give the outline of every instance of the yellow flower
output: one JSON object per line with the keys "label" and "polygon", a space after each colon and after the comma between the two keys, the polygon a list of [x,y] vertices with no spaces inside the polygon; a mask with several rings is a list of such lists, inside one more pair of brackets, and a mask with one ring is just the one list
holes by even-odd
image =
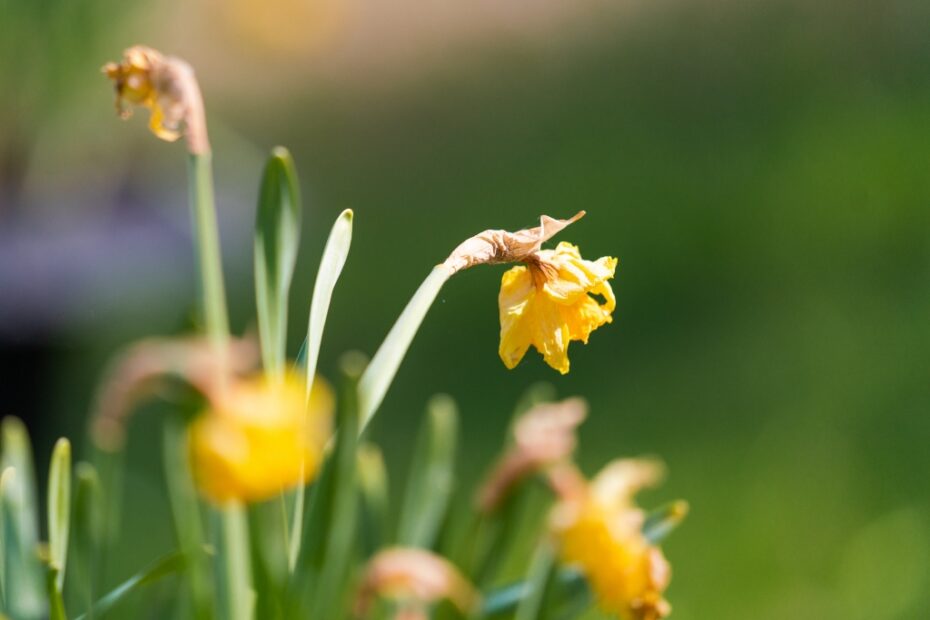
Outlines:
{"label": "yellow flower", "polygon": [[[512,268],[503,275],[499,299],[501,334],[499,354],[506,367],[512,370],[521,360],[531,344],[542,354],[546,363],[563,374],[569,372],[568,346],[573,339],[587,343],[591,332],[612,320],[611,314],[615,307],[615,297],[607,280],[614,276],[617,258],[603,257],[593,262],[582,259],[578,247],[564,241],[554,250],[538,250],[525,259],[525,265]],[[602,303],[591,295],[603,296]]]}
{"label": "yellow flower", "polygon": [[236,381],[212,399],[211,407],[192,423],[189,430],[189,446],[195,480],[202,493],[217,504],[232,501],[260,501],[272,497],[281,491],[308,481],[315,476],[321,463],[324,449],[330,435],[334,398],[331,390],[319,377],[314,381],[308,405],[306,400],[305,383],[297,373],[289,373],[280,381],[261,375],[248,379]]}
{"label": "yellow flower", "polygon": [[662,597],[670,579],[670,568],[660,549],[649,542],[641,532],[645,514],[632,503],[632,495],[642,487],[653,484],[661,475],[661,468],[656,462],[636,460],[621,460],[613,463],[600,473],[591,484],[587,484],[574,470],[568,470],[568,479],[557,484],[563,497],[553,514],[553,527],[560,545],[561,555],[566,563],[577,565],[585,575],[602,610],[624,620],[657,620],[670,614],[670,606]]}

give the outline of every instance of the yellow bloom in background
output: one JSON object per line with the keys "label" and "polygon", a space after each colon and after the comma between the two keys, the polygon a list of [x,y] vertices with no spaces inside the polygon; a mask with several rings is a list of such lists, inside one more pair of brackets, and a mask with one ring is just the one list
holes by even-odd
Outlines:
{"label": "yellow bloom in background", "polygon": [[553,513],[553,528],[560,544],[561,556],[566,563],[577,565],[584,574],[602,610],[624,620],[657,620],[668,615],[672,609],[662,596],[670,581],[670,568],[660,549],[649,542],[642,533],[645,514],[632,503],[633,496],[640,488],[654,484],[662,476],[662,466],[652,461],[636,460],[618,460],[606,468],[588,485],[574,469],[568,470],[568,475],[557,486],[563,498]]}
{"label": "yellow bloom in background", "polygon": [[235,500],[250,502],[265,500],[284,490],[309,481],[316,475],[322,461],[325,446],[330,437],[334,398],[331,388],[320,377],[314,381],[308,405],[306,400],[305,383],[297,373],[289,373],[280,382],[262,375],[234,382],[212,400],[210,409],[202,413],[191,425],[189,431],[189,445],[194,476],[199,489],[209,499],[217,503]]}
{"label": "yellow bloom in background", "polygon": [[[587,343],[590,333],[602,325],[611,322],[616,303],[611,287],[607,280],[613,278],[617,263],[617,258],[603,257],[593,262],[582,259],[578,247],[562,241],[555,250],[538,250],[525,259],[525,265],[512,268],[503,275],[499,299],[501,334],[499,354],[507,368],[512,369],[520,362],[531,345],[543,356],[546,363],[563,374],[569,372],[568,346],[573,339]],[[596,299],[594,295],[603,296],[603,302]]]}

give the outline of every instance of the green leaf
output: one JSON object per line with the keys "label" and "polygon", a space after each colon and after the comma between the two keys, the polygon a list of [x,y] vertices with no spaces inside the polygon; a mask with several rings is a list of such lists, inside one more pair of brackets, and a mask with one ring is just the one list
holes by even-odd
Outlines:
{"label": "green leaf", "polygon": [[540,482],[539,477],[530,477],[518,484],[494,513],[486,516],[480,521],[471,549],[472,557],[466,566],[475,583],[484,586],[502,579],[514,578],[522,568],[522,564],[538,543],[538,532],[551,504],[551,490]]}
{"label": "green leaf", "polygon": [[287,514],[286,494],[282,494],[268,501],[250,504],[248,508],[249,537],[252,572],[256,595],[256,617],[264,619],[280,618],[283,613],[282,598],[286,590],[288,577]]}
{"label": "green leaf", "polygon": [[449,268],[441,264],[433,269],[411,298],[374,356],[359,383],[360,432],[364,430],[383,400],[410,345],[430,307],[444,284],[452,274]]}
{"label": "green leaf", "polygon": [[[306,382],[308,397],[314,381],[323,332],[333,292],[346,260],[350,248],[353,228],[353,210],[345,210],[338,217],[331,231],[324,250],[313,291],[308,322],[308,333],[299,357],[305,356],[306,364]],[[292,533],[289,554],[289,567],[293,570],[301,542],[304,507],[306,496],[304,486],[296,490],[291,529]]]}
{"label": "green leaf", "polygon": [[6,498],[8,494],[12,494],[12,487],[14,483],[15,469],[10,466],[0,471],[0,611],[7,608],[6,596],[7,586],[7,576],[8,570],[12,570],[15,565],[15,559],[13,555],[15,531],[13,527],[14,518],[12,512],[8,511]]}
{"label": "green leaf", "polygon": [[689,510],[689,505],[686,501],[680,500],[666,505],[650,513],[643,523],[642,530],[644,537],[652,544],[657,544],[664,540],[672,531],[678,527],[687,515]]}
{"label": "green leaf", "polygon": [[49,565],[47,572],[47,588],[50,606],[50,620],[67,620],[61,589],[59,582],[63,575],[55,566]]}
{"label": "green leaf", "polygon": [[353,228],[353,211],[347,208],[339,216],[333,226],[325,246],[313,291],[308,322],[306,364],[307,388],[309,392],[315,376],[324,328],[334,288],[345,264],[351,244]]}
{"label": "green leaf", "polygon": [[37,618],[46,613],[46,595],[41,564],[36,553],[38,542],[38,512],[32,450],[26,428],[18,418],[6,417],[0,423],[0,445],[2,452],[0,459],[0,471],[12,470],[7,479],[4,493],[0,496],[5,510],[4,552],[5,558],[5,591],[18,593],[15,597],[11,596],[6,609],[13,618]]}
{"label": "green leaf", "polygon": [[557,397],[557,393],[554,386],[547,382],[536,382],[524,391],[516,405],[512,417],[512,422],[515,422],[521,416],[537,405],[555,401]]}
{"label": "green leaf", "polygon": [[339,400],[338,432],[334,448],[312,490],[304,518],[301,543],[289,594],[289,617],[333,618],[346,617],[341,611],[347,575],[350,566],[356,529],[357,506],[356,471],[358,434],[358,415],[357,382],[364,365],[363,355],[347,354],[342,359],[343,382]]}
{"label": "green leaf", "polygon": [[[533,604],[531,609],[541,611],[549,615],[539,617],[558,619],[579,618],[582,610],[591,606],[591,594],[584,576],[578,571],[572,568],[561,568],[547,576],[546,592],[539,607]],[[516,610],[523,605],[526,599],[531,599],[537,596],[537,586],[532,583],[533,577],[539,578],[539,573],[531,574],[530,580],[522,581],[495,589],[486,595],[478,618],[484,620],[513,618]],[[537,567],[540,574],[546,566],[541,562]]]}
{"label": "green leaf", "polygon": [[99,477],[95,468],[87,462],[79,462],[75,468],[75,485],[73,522],[69,563],[71,576],[69,594],[74,596],[70,600],[82,608],[89,609],[93,602],[96,578],[102,547],[104,521],[103,500]]}
{"label": "green leaf", "polygon": [[284,147],[275,147],[266,164],[260,188],[254,238],[254,269],[257,309],[263,364],[267,373],[276,374],[283,370],[286,356],[287,316],[288,296],[299,247],[301,212],[299,186],[293,160],[289,152]]}
{"label": "green leaf", "polygon": [[113,609],[116,605],[142,590],[144,587],[171,575],[183,572],[187,566],[187,557],[182,551],[175,551],[158,560],[142,571],[138,573],[118,586],[101,598],[94,604],[90,614],[80,616],[75,620],[83,620],[92,615],[102,615]]}
{"label": "green leaf", "polygon": [[57,573],[55,581],[59,596],[62,591],[67,561],[68,541],[70,532],[71,490],[71,444],[66,438],[60,438],[56,443],[53,450],[49,472],[48,495],[49,566]]}
{"label": "green leaf", "polygon": [[188,584],[191,594],[192,615],[199,620],[205,620],[213,616],[211,611],[214,597],[210,575],[210,568],[203,554],[198,552],[203,548],[205,539],[199,503],[191,474],[189,459],[186,449],[186,429],[183,421],[179,415],[171,415],[165,419],[163,445],[163,461],[169,500],[176,536],[181,553],[187,554],[190,559],[190,568],[187,572]]}
{"label": "green leaf", "polygon": [[381,450],[375,444],[362,444],[358,450],[358,473],[361,502],[361,519],[362,539],[366,556],[372,555],[386,544],[389,513],[389,496],[387,472]]}
{"label": "green leaf", "polygon": [[457,413],[454,401],[448,396],[440,395],[433,398],[428,405],[426,418],[420,432],[412,461],[399,520],[397,543],[402,546],[432,548],[435,544],[439,530],[446,513],[453,488],[453,473],[457,436]]}
{"label": "green leaf", "polygon": [[553,582],[557,564],[557,557],[555,551],[550,543],[544,541],[537,549],[532,559],[526,584],[527,588],[515,612],[514,620],[543,620],[545,613],[544,601],[548,590]]}

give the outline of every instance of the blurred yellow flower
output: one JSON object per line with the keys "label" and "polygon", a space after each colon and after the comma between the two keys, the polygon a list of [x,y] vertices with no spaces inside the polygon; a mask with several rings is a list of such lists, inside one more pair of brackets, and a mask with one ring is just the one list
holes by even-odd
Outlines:
{"label": "blurred yellow flower", "polygon": [[[501,335],[499,354],[506,367],[512,369],[521,361],[530,345],[534,346],[548,365],[564,374],[569,371],[568,346],[573,339],[587,343],[591,332],[612,320],[611,314],[615,308],[615,298],[608,280],[614,276],[617,258],[603,257],[593,262],[582,259],[578,247],[563,241],[553,250],[538,250],[524,259],[525,266],[515,266],[503,275],[499,297]],[[603,296],[602,304],[592,295]]]}
{"label": "blurred yellow flower", "polygon": [[208,498],[218,504],[234,500],[252,502],[267,499],[284,490],[308,481],[315,476],[321,463],[325,446],[330,437],[334,398],[331,388],[320,377],[314,381],[308,404],[303,378],[292,371],[279,381],[262,375],[234,382],[211,399],[211,408],[200,415],[190,426],[189,437],[192,469],[199,489]]}
{"label": "blurred yellow flower", "polygon": [[562,558],[567,563],[576,564],[585,575],[602,610],[624,620],[657,620],[668,615],[672,609],[662,596],[670,581],[670,568],[660,549],[649,542],[642,533],[645,514],[633,504],[632,497],[640,488],[654,484],[662,475],[662,465],[648,460],[618,460],[606,468],[588,485],[572,467],[562,470],[562,479],[555,484],[562,497],[553,514],[553,527],[560,545]]}

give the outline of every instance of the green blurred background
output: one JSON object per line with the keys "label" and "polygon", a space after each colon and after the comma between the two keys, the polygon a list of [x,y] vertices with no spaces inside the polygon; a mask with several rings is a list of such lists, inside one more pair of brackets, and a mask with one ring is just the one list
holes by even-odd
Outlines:
{"label": "green blurred background", "polygon": [[[665,546],[675,571],[669,595],[678,619],[930,618],[930,484],[930,4],[920,1],[571,1],[446,3],[405,0],[376,6],[338,0],[249,0],[127,4],[106,0],[48,0],[0,4],[0,413],[25,417],[44,463],[58,434],[81,438],[96,381],[111,353],[139,336],[180,333],[190,325],[195,286],[187,220],[183,147],[159,142],[146,132],[144,112],[127,124],[117,121],[100,66],[136,42],[187,58],[198,70],[210,118],[228,285],[235,329],[252,326],[251,228],[262,160],[270,147],[282,143],[294,152],[305,194],[304,242],[292,295],[291,354],[302,340],[317,261],[330,223],[343,207],[356,210],[353,249],[333,301],[320,369],[331,376],[342,350],[373,351],[422,278],[462,239],[482,229],[529,227],[541,213],[564,218],[583,208],[589,215],[559,237],[579,244],[587,257],[618,256],[616,322],[571,349],[572,373],[562,378],[532,353],[512,372],[497,360],[499,267],[468,271],[448,283],[416,339],[373,429],[399,479],[424,403],[438,390],[454,395],[463,412],[461,483],[466,490],[497,452],[513,405],[528,386],[546,380],[563,396],[584,394],[593,409],[581,433],[580,461],[590,474],[617,455],[658,454],[671,468],[667,485],[643,497],[648,505],[680,497],[690,500],[693,514]],[[172,545],[158,459],[158,407],[147,407],[134,419],[127,495],[126,574]]]}

